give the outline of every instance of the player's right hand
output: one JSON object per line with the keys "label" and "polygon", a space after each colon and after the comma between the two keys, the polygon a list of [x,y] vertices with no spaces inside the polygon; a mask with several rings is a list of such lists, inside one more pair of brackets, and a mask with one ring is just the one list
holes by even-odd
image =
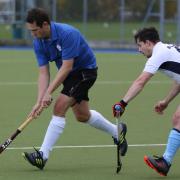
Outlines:
{"label": "player's right hand", "polygon": [[36,103],[33,107],[29,115],[27,116],[30,117],[31,117],[35,119],[39,116],[42,111],[42,107],[40,103]]}
{"label": "player's right hand", "polygon": [[163,100],[161,101],[160,101],[155,105],[154,110],[159,114],[163,114],[163,111],[167,108],[168,104]]}
{"label": "player's right hand", "polygon": [[114,117],[118,117],[123,115],[122,114],[124,113],[125,109],[126,105],[127,107],[127,103],[122,100],[119,102],[114,104],[112,108]]}

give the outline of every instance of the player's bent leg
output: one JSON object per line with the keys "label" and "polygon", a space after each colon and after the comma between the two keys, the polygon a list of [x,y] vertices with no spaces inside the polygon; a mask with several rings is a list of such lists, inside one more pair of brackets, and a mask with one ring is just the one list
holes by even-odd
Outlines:
{"label": "player's bent leg", "polygon": [[[128,147],[127,141],[125,137],[126,136],[127,128],[125,124],[124,123],[120,123],[119,127],[120,131],[119,129],[120,134],[118,135],[117,136],[117,130],[116,125],[112,123],[105,118],[98,112],[94,110],[89,110],[88,102],[87,101],[83,101],[79,104],[75,104],[77,105],[73,106],[73,111],[77,119],[81,122],[85,122],[93,127],[94,127],[101,130],[106,132],[112,136],[114,140],[114,142],[119,144],[121,153],[122,157],[123,156],[126,154]],[[120,141],[118,143],[117,141],[116,137],[119,136]]]}
{"label": "player's bent leg", "polygon": [[162,157],[159,157],[155,156],[155,158],[149,157],[151,156],[145,156],[144,159],[145,163],[150,167],[163,176],[167,176],[167,172],[168,173],[172,163],[174,157],[176,153],[180,146],[180,107],[179,105],[176,111],[173,116],[172,123],[173,121],[173,127],[174,127],[170,132],[168,137],[168,141],[167,144],[166,149]]}
{"label": "player's bent leg", "polygon": [[166,147],[165,151],[163,155],[163,157],[169,165],[172,164],[173,158],[174,158],[177,151],[179,150],[180,146],[180,107],[179,105],[176,111],[173,116],[173,128],[170,132],[168,138],[167,146]]}
{"label": "player's bent leg", "polygon": [[75,100],[72,98],[66,95],[61,93],[58,97],[55,103],[53,111],[53,114],[60,117],[65,117],[65,115],[68,109],[71,105],[75,103]]}
{"label": "player's bent leg", "polygon": [[71,99],[69,98],[65,95],[59,94],[61,95],[57,98],[54,109],[54,115],[53,115],[48,127],[42,144],[40,150],[36,150],[35,148],[35,152],[30,153],[26,152],[23,153],[24,158],[32,165],[38,167],[39,169],[43,169],[49,156],[50,152],[60,136],[62,134],[65,127],[66,122],[64,117],[66,112],[72,101],[72,97]]}
{"label": "player's bent leg", "polygon": [[167,176],[167,174],[169,170],[171,165],[169,165],[163,157],[154,156],[154,158],[149,156],[144,156],[144,160],[147,165],[151,168],[153,169],[158,173],[163,176]]}
{"label": "player's bent leg", "polygon": [[53,146],[54,146],[61,135],[63,133],[65,126],[66,123],[65,114],[67,110],[70,105],[71,101],[71,98],[67,97],[66,95],[60,94],[56,101],[54,108],[54,115],[53,115],[46,132],[43,142],[41,146],[40,151],[42,151],[45,158],[48,159],[49,155],[52,150]]}
{"label": "player's bent leg", "polygon": [[82,100],[84,101],[79,102],[81,103],[76,103],[72,108],[72,109],[77,120],[77,121],[82,122],[87,122],[89,119],[91,115],[89,110],[89,106],[88,101]]}

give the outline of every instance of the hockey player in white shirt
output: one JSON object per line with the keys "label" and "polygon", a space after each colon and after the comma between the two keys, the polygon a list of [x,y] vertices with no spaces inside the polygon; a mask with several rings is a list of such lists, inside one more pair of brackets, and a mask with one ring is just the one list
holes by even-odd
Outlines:
{"label": "hockey player in white shirt", "polygon": [[[155,106],[154,109],[158,114],[163,114],[163,112],[167,107],[170,102],[179,94],[180,90],[180,48],[170,44],[165,44],[160,41],[159,35],[157,31],[153,26],[149,28],[144,28],[140,30],[136,33],[134,37],[139,51],[147,57],[148,59],[145,66],[143,71],[138,77],[132,84],[125,95],[120,102],[114,104],[113,108],[113,112],[114,116],[121,116],[123,113],[127,104],[141,92],[145,85],[158,70],[160,71],[172,79],[174,83],[170,91],[164,99],[159,101]],[[180,146],[180,104],[173,115],[172,120],[173,127],[169,134],[167,145],[164,153],[162,157],[154,156],[155,157],[148,156],[144,156],[144,160],[147,165],[163,176],[167,176],[169,170],[172,163],[173,158]],[[115,110],[116,105],[120,106],[120,112]]]}

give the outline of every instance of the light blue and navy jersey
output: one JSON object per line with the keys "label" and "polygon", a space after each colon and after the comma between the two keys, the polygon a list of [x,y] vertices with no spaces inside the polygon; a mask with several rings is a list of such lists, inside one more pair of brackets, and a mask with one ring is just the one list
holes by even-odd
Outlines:
{"label": "light blue and navy jersey", "polygon": [[55,62],[58,69],[62,66],[62,61],[67,60],[74,59],[74,63],[72,71],[82,69],[92,69],[96,68],[96,59],[91,49],[88,45],[86,41],[81,34],[77,29],[69,25],[60,23],[51,22],[51,35],[50,39],[41,39],[35,38],[33,43],[34,45],[34,49],[37,59],[38,64],[39,66],[43,66],[49,64],[49,62]]}

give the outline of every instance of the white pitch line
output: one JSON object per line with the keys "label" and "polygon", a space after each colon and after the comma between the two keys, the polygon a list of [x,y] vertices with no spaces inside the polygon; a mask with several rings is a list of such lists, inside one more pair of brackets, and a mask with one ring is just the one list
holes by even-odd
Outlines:
{"label": "white pitch line", "polygon": [[[105,84],[131,84],[134,82],[132,81],[126,80],[128,81],[97,81],[96,84],[100,84],[104,85]],[[169,84],[172,82],[170,81],[161,81],[155,80],[153,81],[149,81],[148,84]]]}
{"label": "white pitch line", "polygon": [[20,85],[24,86],[25,84],[25,86],[28,85],[37,85],[37,82],[0,82],[0,86],[13,86]]}
{"label": "white pitch line", "polygon": [[[0,82],[0,86],[26,86],[37,85],[37,82]],[[130,84],[134,82],[132,81],[128,81],[129,80],[125,81],[97,81],[96,84],[99,85],[104,85],[108,84],[106,85],[121,84]],[[156,80],[158,81],[149,81],[148,84],[169,84],[172,82],[170,81],[160,81]]]}
{"label": "white pitch line", "polygon": [[[66,146],[54,146],[53,149],[67,149],[82,148],[111,148],[117,146],[115,145],[77,145],[79,146],[72,145],[68,145]],[[166,146],[166,144],[131,144],[133,145],[128,145],[128,147],[149,147],[162,146]],[[33,147],[11,147],[7,148],[7,150],[26,150],[33,149]],[[35,147],[39,149],[41,147]]]}

